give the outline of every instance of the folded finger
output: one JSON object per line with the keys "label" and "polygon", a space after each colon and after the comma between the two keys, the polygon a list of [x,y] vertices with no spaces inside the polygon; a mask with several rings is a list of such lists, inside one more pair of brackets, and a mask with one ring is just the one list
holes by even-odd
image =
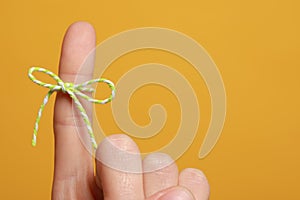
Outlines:
{"label": "folded finger", "polygon": [[160,191],[177,185],[178,183],[178,169],[176,164],[172,158],[166,154],[160,153],[154,153],[149,155],[143,160],[144,180],[143,179],[144,184],[144,192],[146,197],[149,197],[154,194]]}
{"label": "folded finger", "polygon": [[125,135],[120,134],[116,135],[113,135],[106,138],[101,142],[97,150],[96,155],[97,160],[96,162],[97,176],[98,182],[103,191],[104,199],[125,200],[123,199],[130,200],[144,199],[142,167],[142,163],[138,147],[131,138]]}
{"label": "folded finger", "polygon": [[209,189],[209,185],[205,175],[204,176],[203,172],[197,169],[193,168],[187,168],[182,171],[179,176],[179,185],[188,189],[194,196],[196,200],[208,200],[209,198],[209,194],[210,190]]}

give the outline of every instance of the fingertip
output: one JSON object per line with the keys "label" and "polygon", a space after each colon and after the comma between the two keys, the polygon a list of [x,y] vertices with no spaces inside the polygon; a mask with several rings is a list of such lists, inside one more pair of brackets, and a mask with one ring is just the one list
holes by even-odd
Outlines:
{"label": "fingertip", "polygon": [[96,152],[96,159],[103,164],[110,168],[128,173],[141,173],[142,169],[140,153],[139,149],[135,142],[128,136],[123,134],[117,134],[106,137],[99,145]]}
{"label": "fingertip", "polygon": [[210,192],[210,187],[207,179],[205,175],[201,170],[193,168],[187,168],[182,171],[181,172],[179,176],[179,185],[186,188],[192,192],[197,200],[206,200],[209,198]]}
{"label": "fingertip", "polygon": [[81,27],[79,26],[83,27],[83,26],[93,29],[93,25],[90,23],[86,21],[79,20],[79,21],[74,22],[70,25],[68,29],[76,28],[77,27]]}
{"label": "fingertip", "polygon": [[[94,36],[95,32],[93,25],[88,22],[84,21],[78,21],[73,23],[67,28],[66,35],[78,34],[86,36],[90,35]],[[66,36],[65,38],[67,38]]]}
{"label": "fingertip", "polygon": [[106,145],[111,145],[116,148],[122,151],[125,151],[131,153],[139,153],[139,149],[136,143],[128,136],[124,134],[114,134],[105,138],[98,146],[98,147],[96,151],[96,155],[100,155],[101,153],[102,148]]}
{"label": "fingertip", "polygon": [[201,170],[194,168],[187,168],[183,170],[182,170],[180,174],[180,178],[186,180],[191,181],[197,183],[204,183],[208,185],[208,181],[205,175]]}
{"label": "fingertip", "polygon": [[[84,75],[86,74],[91,76],[93,69],[93,56],[90,61],[84,65],[88,65],[82,69],[80,69],[87,56],[90,54],[95,47],[96,43],[96,33],[94,27],[90,23],[82,21],[78,21],[70,25],[66,32],[63,42],[61,56],[59,74],[61,76],[66,76],[71,75],[71,77],[66,77],[67,79],[73,79],[77,75]],[[74,80],[67,80],[72,81]]]}
{"label": "fingertip", "polygon": [[153,171],[161,169],[169,166],[175,162],[168,154],[162,153],[151,153],[144,158],[143,162],[144,168],[144,172],[153,172]]}

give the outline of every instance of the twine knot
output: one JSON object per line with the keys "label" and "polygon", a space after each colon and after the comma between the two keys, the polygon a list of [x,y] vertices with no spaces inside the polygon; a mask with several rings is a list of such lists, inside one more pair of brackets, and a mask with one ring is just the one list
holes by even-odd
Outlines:
{"label": "twine knot", "polygon": [[69,90],[73,92],[74,90],[74,85],[75,84],[71,83],[66,82],[68,83],[60,82],[57,84],[61,86],[61,90],[63,93],[67,93],[67,90]]}

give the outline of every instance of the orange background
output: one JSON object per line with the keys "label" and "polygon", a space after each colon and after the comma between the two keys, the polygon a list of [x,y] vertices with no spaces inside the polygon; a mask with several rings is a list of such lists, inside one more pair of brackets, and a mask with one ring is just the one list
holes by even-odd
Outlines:
{"label": "orange background", "polygon": [[[300,100],[299,87],[300,61],[299,56],[300,36],[300,3],[294,0],[278,1],[265,0],[241,1],[236,0],[216,1],[189,0],[185,1],[137,1],[96,1],[60,0],[44,1],[33,0],[21,1],[1,1],[0,13],[1,29],[0,33],[1,55],[0,63],[1,69],[1,117],[0,162],[0,199],[50,199],[53,170],[53,149],[52,120],[54,97],[50,101],[41,120],[39,140],[37,148],[31,148],[31,135],[38,108],[47,90],[32,83],[27,77],[27,71],[31,65],[43,66],[57,73],[61,42],[66,29],[73,21],[84,20],[91,22],[97,30],[97,43],[117,33],[134,28],[152,26],[168,28],[181,32],[193,38],[207,50],[219,68],[225,84],[227,96],[227,117],[222,135],[212,152],[203,160],[198,159],[198,151],[209,122],[210,112],[209,97],[201,77],[197,80],[192,80],[198,96],[201,100],[202,124],[199,134],[189,150],[178,161],[179,168],[196,167],[205,171],[211,186],[211,200],[222,199],[241,199],[245,200],[262,199],[300,199],[299,187],[300,171],[300,150],[299,146],[300,136]],[[185,75],[192,71],[191,66],[181,67],[187,65],[177,57],[162,52],[145,50],[126,55],[114,62],[107,72],[108,76],[115,80],[121,75],[116,66],[124,65],[128,69],[133,65],[155,61],[176,67]],[[176,100],[170,93],[154,86],[148,86],[142,89],[149,95],[159,92],[160,98],[149,100],[138,91],[133,96],[130,108],[134,119],[140,124],[147,124],[148,120],[146,111],[152,103],[164,103],[168,112],[178,112]],[[151,143],[137,140],[142,149],[153,148],[160,142],[151,141]],[[172,133],[179,126],[175,123],[166,126],[164,131]],[[110,113],[106,106],[102,106],[97,112]],[[173,122],[178,122],[178,116],[171,114]],[[114,126],[112,121],[107,121],[106,127]],[[161,142],[169,142],[167,137]]]}

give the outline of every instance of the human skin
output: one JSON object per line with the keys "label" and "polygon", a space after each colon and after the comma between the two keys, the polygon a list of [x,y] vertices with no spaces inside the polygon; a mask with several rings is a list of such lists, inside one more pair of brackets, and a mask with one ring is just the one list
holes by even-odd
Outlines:
{"label": "human skin", "polygon": [[[86,149],[78,136],[78,125],[74,121],[80,121],[80,115],[73,115],[72,101],[68,95],[61,92],[59,92],[56,97],[54,116],[55,150],[55,167],[52,192],[52,199],[57,200],[65,199],[80,200],[98,199],[113,200],[140,200],[144,199],[151,200],[178,200],[188,200],[192,199],[201,200],[207,200],[209,197],[209,186],[206,177],[200,170],[192,168],[185,169],[179,173],[175,162],[167,154],[155,153],[151,154],[143,160],[139,157],[135,161],[142,169],[159,168],[162,163],[172,163],[160,169],[152,172],[137,173],[133,173],[117,170],[105,165],[105,159],[109,159],[109,151],[105,146],[105,142],[100,144],[96,152],[96,158],[104,157],[101,161],[95,160]],[[96,41],[95,30],[89,23],[83,22],[76,22],[69,27],[65,35],[62,47],[59,68],[59,77],[65,82],[74,82],[76,77],[80,76],[84,80],[92,79],[93,66],[80,69],[81,65],[86,57],[95,47]],[[108,141],[115,146],[126,152],[135,153],[140,153],[137,146],[128,136],[121,134],[108,136],[104,141]],[[121,158],[117,160],[119,166],[123,166],[127,164],[126,159]],[[94,163],[96,163],[96,173],[94,173]],[[92,109],[87,109],[89,115]]]}

